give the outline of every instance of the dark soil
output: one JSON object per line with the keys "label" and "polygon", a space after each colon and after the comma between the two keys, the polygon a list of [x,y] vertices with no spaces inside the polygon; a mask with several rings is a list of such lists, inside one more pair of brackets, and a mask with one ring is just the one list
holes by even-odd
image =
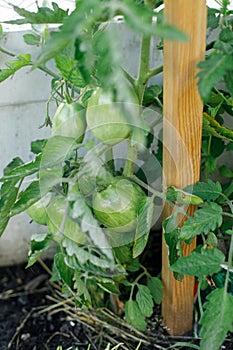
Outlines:
{"label": "dark soil", "polygon": [[[0,350],[45,350],[105,350],[108,343],[111,343],[111,349],[118,343],[124,343],[117,349],[136,350],[138,344],[140,339],[140,333],[135,333],[132,329],[122,326],[119,322],[119,329],[114,327],[115,322],[113,314],[107,312],[110,327],[106,326],[106,317],[104,321],[95,312],[89,313],[78,310],[71,304],[60,296],[59,292],[49,281],[49,276],[39,263],[28,269],[25,269],[25,264],[9,267],[4,267],[0,268]],[[154,317],[150,320],[147,333],[141,335],[143,341],[139,350],[166,349],[175,349],[174,344],[178,342],[188,342],[190,346],[184,346],[178,348],[180,349],[192,349],[191,344],[198,344],[198,339],[194,339],[190,336],[176,338],[168,336],[165,329],[162,325],[160,320],[160,316],[154,314]],[[233,349],[233,338],[227,339],[222,349],[229,350]]]}

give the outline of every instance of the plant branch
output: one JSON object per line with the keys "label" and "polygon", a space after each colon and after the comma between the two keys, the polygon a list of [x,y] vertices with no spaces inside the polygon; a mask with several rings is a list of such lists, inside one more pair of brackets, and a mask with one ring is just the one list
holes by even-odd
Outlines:
{"label": "plant branch", "polygon": [[127,157],[124,168],[123,173],[124,176],[129,177],[133,175],[134,171],[135,164],[137,157],[137,147],[131,145],[131,141],[132,140],[128,139],[128,148]]}
{"label": "plant branch", "polygon": [[157,75],[162,72],[163,72],[163,66],[159,66],[159,67],[154,68],[148,71],[147,74],[147,81],[151,78]]}
{"label": "plant branch", "polygon": [[131,76],[122,66],[121,68],[125,76],[130,83],[134,86],[135,84],[135,78],[132,77],[134,76]]}
{"label": "plant branch", "polygon": [[142,102],[143,96],[146,84],[148,80],[149,63],[150,45],[150,36],[148,36],[144,34],[142,37],[141,47],[140,62],[139,70],[137,79],[135,83],[136,89],[138,94],[140,105]]}
{"label": "plant branch", "polygon": [[1,52],[7,55],[12,57],[16,57],[16,55],[9,51],[0,46],[0,52]]}
{"label": "plant branch", "polygon": [[[147,81],[147,75],[149,67],[150,42],[150,36],[144,35],[142,35],[142,38],[140,54],[140,64],[139,69],[138,76],[136,81],[134,81],[134,86],[138,96],[140,106],[142,103],[145,88]],[[131,145],[131,142],[129,138],[128,141],[128,149],[127,158],[124,169],[123,173],[125,176],[129,176],[133,175],[135,163],[137,158],[137,146],[135,145]]]}
{"label": "plant branch", "polygon": [[[36,67],[40,70],[54,78],[58,79],[62,78],[60,76],[50,69],[45,66],[40,65],[40,66]],[[7,50],[0,46],[0,52],[1,52],[11,57],[17,57],[18,55],[14,53]],[[80,91],[80,89],[76,88],[76,87],[74,88],[75,92],[79,93]],[[33,66],[34,64],[32,61],[29,65],[29,66]],[[70,88],[73,87],[69,82],[68,85]]]}

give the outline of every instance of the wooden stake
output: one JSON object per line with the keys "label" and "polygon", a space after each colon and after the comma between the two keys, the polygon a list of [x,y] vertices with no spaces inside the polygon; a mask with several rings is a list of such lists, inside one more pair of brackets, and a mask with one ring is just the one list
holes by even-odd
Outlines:
{"label": "wooden stake", "polygon": [[[165,0],[165,16],[168,22],[185,32],[189,37],[188,42],[165,41],[164,46],[164,114],[163,137],[163,164],[164,186],[173,185],[181,189],[198,181],[199,177],[202,123],[202,111],[203,105],[198,93],[195,76],[197,72],[196,66],[199,61],[204,60],[206,40],[206,0]],[[183,281],[179,282],[174,279],[173,274],[169,271],[168,252],[165,243],[163,242],[162,276],[164,287],[164,296],[162,306],[162,313],[165,324],[172,335],[180,335],[192,330],[193,308],[194,279],[186,276]],[[194,242],[190,245],[184,245],[183,248],[184,255],[189,255],[191,251],[195,248],[196,243]],[[171,214],[171,208],[167,205],[164,206],[163,217],[165,218]],[[189,208],[189,213],[193,212],[195,208]]]}

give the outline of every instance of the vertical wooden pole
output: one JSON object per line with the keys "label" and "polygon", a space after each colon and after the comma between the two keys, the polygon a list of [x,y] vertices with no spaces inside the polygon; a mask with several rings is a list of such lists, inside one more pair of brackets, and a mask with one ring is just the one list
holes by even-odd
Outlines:
{"label": "vertical wooden pole", "polygon": [[[188,42],[165,41],[164,46],[164,101],[163,150],[163,164],[164,186],[173,185],[179,188],[183,188],[198,181],[199,177],[202,122],[202,111],[203,105],[198,93],[195,76],[197,72],[196,66],[198,62],[204,59],[206,39],[206,0],[165,0],[165,16],[168,22],[185,32],[189,38]],[[183,281],[179,282],[174,279],[173,274],[169,271],[168,252],[165,243],[163,242],[162,276],[164,287],[164,296],[162,306],[162,313],[165,324],[171,334],[176,335],[183,334],[192,329],[194,279],[186,276]],[[196,243],[194,242],[190,245],[184,245],[183,248],[184,255],[189,255],[191,251],[195,248]],[[166,204],[164,208],[163,217],[165,218],[171,214],[171,208]],[[189,213],[193,212],[195,208],[189,208]]]}

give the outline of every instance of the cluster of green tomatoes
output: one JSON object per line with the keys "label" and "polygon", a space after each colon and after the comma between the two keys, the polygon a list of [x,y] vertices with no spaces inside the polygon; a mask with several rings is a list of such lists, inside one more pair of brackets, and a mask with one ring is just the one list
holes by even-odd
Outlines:
{"label": "cluster of green tomatoes", "polygon": [[[125,139],[129,138],[132,130],[124,111],[124,104],[116,102],[112,104],[112,92],[106,92],[101,88],[97,88],[90,96],[86,110],[79,102],[66,103],[61,103],[58,107],[53,118],[52,127],[52,136],[61,136],[73,138],[80,145],[83,141],[87,127],[96,139],[107,145],[113,146]],[[130,179],[124,176],[113,176],[111,181],[99,191],[97,189],[92,195],[92,209],[95,216],[100,223],[105,227],[116,232],[131,232],[136,229],[138,206],[140,201],[146,196],[141,187]],[[77,225],[67,216],[64,222],[64,217],[66,210],[66,201],[65,196],[53,196],[50,192],[27,209],[28,213],[35,222],[43,225],[47,225],[52,233],[62,227],[64,234],[75,241],[75,233],[77,229]],[[131,101],[127,100],[127,104],[131,109],[130,113],[139,113],[139,105],[137,97],[133,89],[128,90]],[[79,243],[83,243],[86,239],[79,231],[78,238]]]}

